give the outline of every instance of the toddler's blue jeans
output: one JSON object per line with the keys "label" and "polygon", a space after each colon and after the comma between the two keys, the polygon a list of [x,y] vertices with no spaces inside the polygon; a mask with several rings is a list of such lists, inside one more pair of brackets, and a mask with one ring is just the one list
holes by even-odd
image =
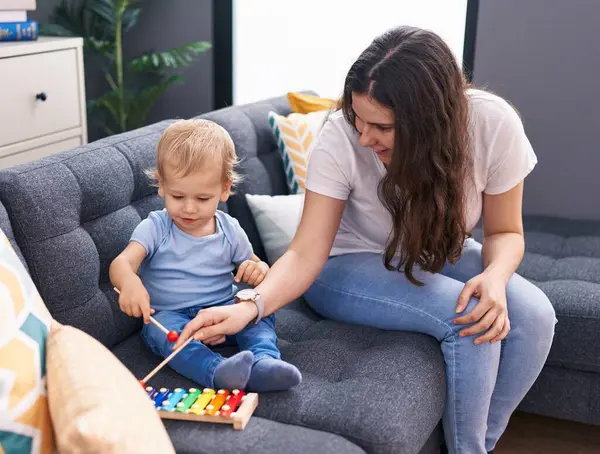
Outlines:
{"label": "toddler's blue jeans", "polygon": [[[206,344],[193,340],[167,364],[177,372],[204,387],[214,388],[214,376],[216,368],[224,359],[220,354],[213,351]],[[277,345],[277,338],[274,327],[275,323],[275,316],[273,314],[264,318],[257,324],[252,323],[233,337],[241,350],[250,350],[254,355],[254,362],[266,357],[277,359],[281,358]],[[186,309],[175,311],[158,311],[152,316],[166,328],[180,333],[188,322],[192,320],[204,306],[195,306]],[[142,337],[144,341],[155,354],[165,358],[173,352],[173,344],[167,340],[167,335],[151,322],[142,328]]]}

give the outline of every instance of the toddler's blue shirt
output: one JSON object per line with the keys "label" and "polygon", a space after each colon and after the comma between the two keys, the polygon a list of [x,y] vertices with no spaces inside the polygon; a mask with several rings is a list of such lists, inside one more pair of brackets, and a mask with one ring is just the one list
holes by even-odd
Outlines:
{"label": "toddler's blue shirt", "polygon": [[224,303],[233,299],[236,289],[233,281],[235,266],[252,257],[253,253],[250,241],[236,219],[221,211],[216,212],[216,232],[212,235],[197,237],[187,234],[177,227],[165,209],[153,212],[136,227],[130,239],[139,243],[146,249],[147,255],[140,267],[139,275],[150,296],[150,306],[156,310],[177,310],[199,305],[208,306]]}

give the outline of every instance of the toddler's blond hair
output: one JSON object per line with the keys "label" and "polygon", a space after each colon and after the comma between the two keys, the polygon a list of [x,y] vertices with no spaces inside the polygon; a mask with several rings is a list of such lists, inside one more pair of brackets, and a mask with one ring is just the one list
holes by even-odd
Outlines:
{"label": "toddler's blond hair", "polygon": [[234,168],[239,163],[235,150],[234,144],[228,132],[215,122],[203,119],[177,120],[166,128],[159,140],[157,150],[156,169],[150,172],[150,176],[156,181],[159,177],[164,179],[167,163],[174,168],[178,175],[185,176],[201,168],[206,158],[221,157],[223,166],[223,181],[232,183],[232,187],[241,180]]}

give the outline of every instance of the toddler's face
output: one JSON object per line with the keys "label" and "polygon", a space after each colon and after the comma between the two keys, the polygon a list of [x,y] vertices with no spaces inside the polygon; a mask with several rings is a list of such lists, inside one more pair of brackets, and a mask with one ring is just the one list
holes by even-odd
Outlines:
{"label": "toddler's face", "polygon": [[184,176],[178,175],[172,170],[167,170],[167,174],[159,180],[159,195],[164,198],[167,211],[169,215],[181,230],[192,235],[202,234],[207,224],[211,222],[220,201],[225,202],[228,198],[231,184],[222,182],[222,164],[213,162],[207,163],[201,169]]}

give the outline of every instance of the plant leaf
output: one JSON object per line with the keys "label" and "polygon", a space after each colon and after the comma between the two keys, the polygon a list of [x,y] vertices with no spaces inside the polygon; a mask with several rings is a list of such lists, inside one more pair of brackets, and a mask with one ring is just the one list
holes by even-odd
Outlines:
{"label": "plant leaf", "polygon": [[122,23],[123,31],[125,32],[131,29],[137,24],[139,16],[141,12],[141,8],[132,8],[130,7],[125,10],[123,14]]}
{"label": "plant leaf", "polygon": [[103,29],[105,36],[108,35],[113,36],[116,26],[116,7],[113,0],[87,0],[89,11],[94,14],[95,27],[98,28]]}
{"label": "plant leaf", "polygon": [[93,37],[90,37],[85,40],[85,45],[97,52],[98,52],[104,55],[108,58],[112,58],[114,51],[114,43],[110,41],[103,40],[99,40]]}
{"label": "plant leaf", "polygon": [[104,132],[105,132],[107,136],[111,136],[115,134],[116,133],[107,126],[104,126]]}
{"label": "plant leaf", "polygon": [[116,89],[105,93],[101,96],[92,102],[88,103],[90,110],[100,109],[106,110],[110,115],[114,121],[118,126],[119,122],[119,93]]}
{"label": "plant leaf", "polygon": [[179,75],[174,75],[160,83],[147,88],[134,95],[130,98],[128,106],[127,125],[128,129],[134,129],[143,126],[147,116],[153,106],[160,97],[170,85],[181,82],[183,80],[183,76]]}
{"label": "plant leaf", "polygon": [[[62,0],[53,10],[49,18],[50,25],[44,26],[44,34],[57,34],[57,36],[87,36],[87,32],[85,26],[85,22],[80,20],[84,13],[86,1],[73,5],[72,6],[68,0]],[[66,34],[68,30],[71,34],[70,35]]]}
{"label": "plant leaf", "polygon": [[118,89],[118,87],[114,79],[110,73],[111,72],[105,72],[104,75],[104,77],[107,82],[111,88],[112,89],[115,91],[119,90]]}
{"label": "plant leaf", "polygon": [[201,41],[197,41],[176,48],[168,51],[152,53],[141,56],[130,61],[128,67],[131,71],[142,72],[155,72],[167,69],[176,69],[188,66],[192,63],[196,55],[206,52],[211,46],[210,42]]}
{"label": "plant leaf", "polygon": [[112,0],[62,0],[52,11],[49,18],[50,26],[43,26],[45,30],[44,34],[56,34],[60,33],[60,36],[67,36],[64,30],[58,28],[59,26],[66,30],[71,30],[71,36],[80,36],[84,38],[88,38],[92,37],[98,40],[108,40],[114,33],[114,23],[112,27],[107,19],[111,17],[110,11],[112,11]]}

